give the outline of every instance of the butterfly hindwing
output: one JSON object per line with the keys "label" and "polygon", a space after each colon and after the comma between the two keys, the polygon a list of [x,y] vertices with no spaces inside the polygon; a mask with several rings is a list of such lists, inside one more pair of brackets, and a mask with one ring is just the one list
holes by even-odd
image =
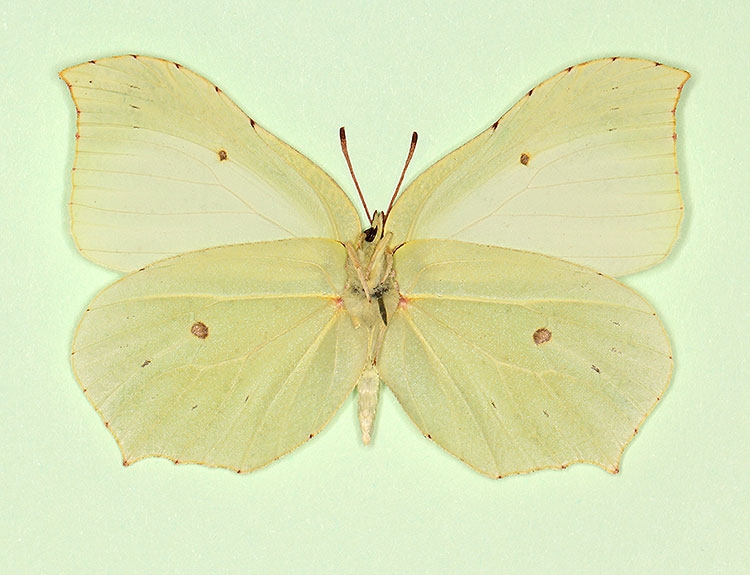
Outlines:
{"label": "butterfly hindwing", "polygon": [[451,453],[483,473],[496,477],[548,467],[563,467],[576,462],[593,463],[613,473],[618,469],[621,452],[665,391],[672,369],[670,346],[663,327],[648,303],[626,286],[593,270],[540,254],[447,240],[417,240],[406,243],[393,254],[402,300],[388,327],[378,365],[383,380],[422,432]]}
{"label": "butterfly hindwing", "polygon": [[84,313],[73,343],[73,367],[84,391],[118,441],[126,464],[151,455],[248,472],[277,459],[320,431],[354,387],[366,359],[367,333],[355,330],[338,297],[344,288],[346,252],[338,241],[319,239],[293,239],[213,248],[169,258],[127,276],[100,293]]}

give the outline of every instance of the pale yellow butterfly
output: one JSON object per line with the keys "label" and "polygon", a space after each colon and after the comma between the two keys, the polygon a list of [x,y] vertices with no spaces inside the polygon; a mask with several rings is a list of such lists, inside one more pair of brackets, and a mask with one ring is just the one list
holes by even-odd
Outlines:
{"label": "pale yellow butterfly", "polygon": [[387,212],[377,212],[363,225],[351,200],[321,168],[256,124],[211,83],[175,63],[136,55],[91,61],[60,72],[77,106],[78,128],[71,204],[72,232],[79,250],[91,260],[129,274],[100,293],[83,315],[73,343],[73,367],[85,393],[119,443],[125,465],[150,456],[247,472],[272,462],[320,432],[356,385],[363,440],[370,440],[381,380],[395,395],[422,433],[481,473],[496,477],[583,462],[617,473],[622,451],[665,391],[673,368],[669,340],[650,305],[612,277],[651,267],[667,255],[676,238],[682,214],[675,154],[675,107],[689,73],[653,62],[622,57],[597,60],[566,69],[532,90],[491,127],[429,168],[408,186]]}

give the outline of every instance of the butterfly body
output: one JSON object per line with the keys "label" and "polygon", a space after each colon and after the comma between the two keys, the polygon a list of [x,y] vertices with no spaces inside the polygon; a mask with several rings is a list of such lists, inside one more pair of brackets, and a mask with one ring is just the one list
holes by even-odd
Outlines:
{"label": "butterfly body", "polygon": [[399,302],[398,288],[394,278],[393,261],[393,253],[390,244],[393,235],[384,233],[383,212],[376,212],[371,226],[362,232],[356,241],[346,244],[347,256],[347,281],[342,298],[342,303],[348,312],[354,327],[368,332],[368,357],[366,365],[357,382],[359,418],[362,437],[365,444],[370,442],[377,406],[379,389],[381,380],[377,368],[377,357],[380,351],[389,317],[393,314]]}
{"label": "butterfly body", "polygon": [[623,58],[600,59],[569,68],[533,89],[492,126],[432,166],[408,185],[386,214],[377,211],[364,225],[346,194],[323,170],[245,115],[220,89],[182,66],[150,57],[123,56],[90,62],[62,71],[79,112],[70,218],[77,247],[87,258],[128,274],[95,297],[82,317],[73,344],[73,367],[82,389],[119,443],[125,465],[151,455],[245,472],[267,465],[317,434],[356,387],[358,392],[360,428],[364,442],[370,442],[381,383],[393,392],[421,432],[470,466],[492,477],[588,462],[617,473],[622,452],[666,390],[673,369],[669,339],[648,302],[614,278],[655,265],[671,251],[682,216],[675,148],[675,107],[688,73],[653,62]]}

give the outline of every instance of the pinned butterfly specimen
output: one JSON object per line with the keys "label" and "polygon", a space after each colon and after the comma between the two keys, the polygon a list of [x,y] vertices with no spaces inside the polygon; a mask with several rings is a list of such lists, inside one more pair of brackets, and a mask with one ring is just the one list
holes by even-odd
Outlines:
{"label": "pinned butterfly specimen", "polygon": [[587,462],[617,473],[622,451],[665,391],[673,368],[669,341],[650,304],[614,278],[659,264],[674,244],[682,216],[675,150],[675,108],[688,73],[653,62],[622,58],[601,59],[568,68],[530,91],[492,126],[423,172],[383,211],[377,211],[362,222],[352,201],[320,167],[261,127],[208,81],[175,63],[138,55],[92,61],[63,71],[78,112],[71,212],[73,237],[84,257],[128,274],[95,297],[81,319],[73,344],[73,368],[85,393],[119,444],[126,465],[151,456],[248,472],[274,461],[319,433],[356,386],[362,439],[370,441],[381,382],[390,389],[422,433],[476,470],[494,477]]}

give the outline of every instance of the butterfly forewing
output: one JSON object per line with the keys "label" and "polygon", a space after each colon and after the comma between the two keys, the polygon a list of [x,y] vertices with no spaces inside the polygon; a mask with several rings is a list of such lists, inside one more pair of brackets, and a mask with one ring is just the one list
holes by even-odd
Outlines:
{"label": "butterfly forewing", "polygon": [[350,242],[362,229],[353,203],[321,168],[256,124],[210,82],[173,62],[140,56],[123,56],[90,62],[64,70],[61,75],[69,87],[78,111],[78,134],[71,203],[72,232],[81,253],[100,264],[127,272],[171,255],[218,245],[296,237],[326,237]]}
{"label": "butterfly forewing", "polygon": [[388,228],[394,235],[394,246],[412,239],[434,238],[454,239],[544,253],[579,263],[617,277],[654,265],[665,257],[677,237],[682,211],[675,151],[675,106],[689,73],[648,61],[623,58],[612,58],[588,62],[565,70],[530,91],[493,126],[422,173],[399,197],[388,219]]}

